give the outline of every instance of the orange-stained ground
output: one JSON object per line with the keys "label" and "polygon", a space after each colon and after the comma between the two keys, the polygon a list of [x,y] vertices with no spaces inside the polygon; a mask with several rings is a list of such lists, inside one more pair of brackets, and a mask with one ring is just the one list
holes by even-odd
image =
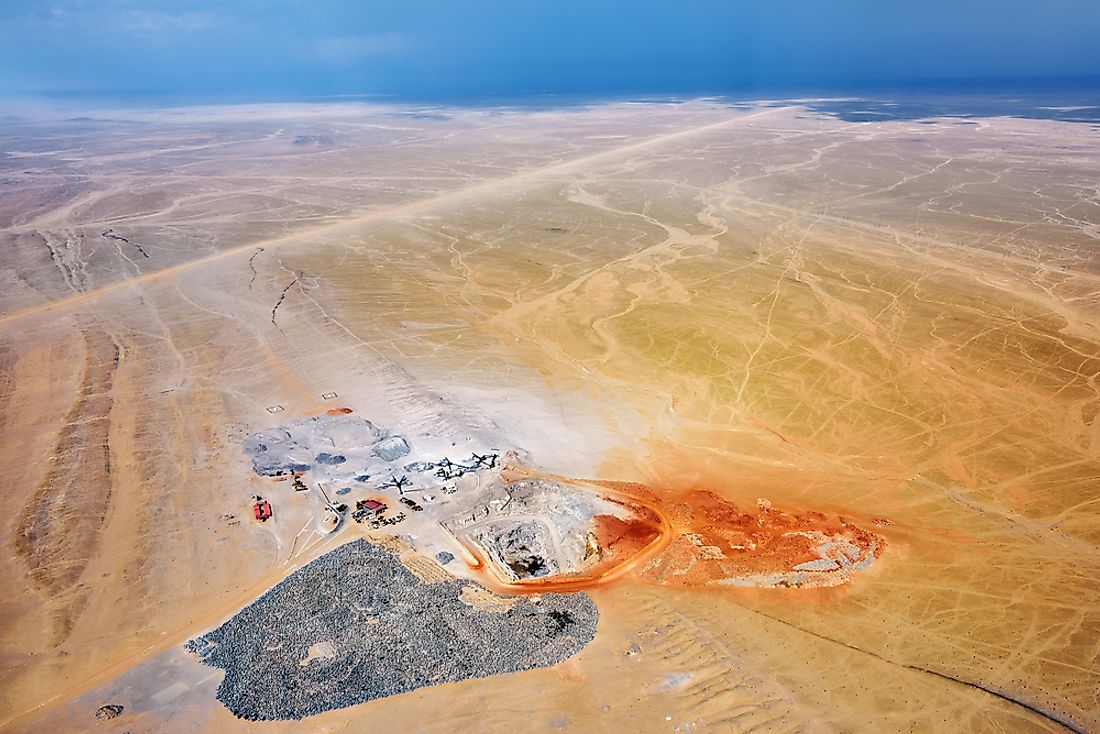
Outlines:
{"label": "orange-stained ground", "polygon": [[592,520],[592,530],[596,543],[600,549],[600,559],[591,570],[592,575],[597,575],[638,555],[655,542],[662,534],[662,527],[658,517],[651,511],[646,511],[648,516],[625,519],[611,515],[597,515]]}
{"label": "orange-stained ground", "polygon": [[[581,573],[511,582],[505,579],[472,548],[478,562],[469,566],[483,571],[490,586],[512,592],[577,590],[605,585],[613,580],[634,577],[665,585],[693,588],[717,583],[771,587],[778,586],[803,587],[841,585],[880,556],[888,544],[884,538],[855,525],[842,516],[831,516],[816,510],[786,511],[774,507],[767,499],[759,499],[752,513],[710,491],[695,489],[669,495],[635,482],[569,480],[510,463],[505,468],[505,480],[542,475],[567,484],[584,484],[627,511],[620,517],[603,513],[592,518],[591,528],[599,553],[598,561]],[[854,556],[836,569],[801,574],[796,566],[824,559],[818,549],[824,543],[845,545]],[[887,518],[875,518],[873,525],[889,523]],[[828,557],[838,558],[835,546]],[[867,561],[852,567],[856,558]]]}
{"label": "orange-stained ground", "polygon": [[[696,490],[687,493],[665,508],[666,517],[671,521],[674,535],[667,548],[641,571],[642,576],[660,583],[681,586],[696,586],[741,579],[748,585],[756,585],[751,579],[792,572],[797,565],[821,559],[815,548],[824,540],[844,541],[859,549],[861,557],[879,557],[887,544],[882,537],[851,524],[842,517],[830,517],[818,511],[788,512],[775,508],[766,500],[759,500],[755,512],[746,512],[733,503],[705,490]],[[811,584],[840,584],[848,579],[848,574],[838,569],[835,575],[823,575]]]}

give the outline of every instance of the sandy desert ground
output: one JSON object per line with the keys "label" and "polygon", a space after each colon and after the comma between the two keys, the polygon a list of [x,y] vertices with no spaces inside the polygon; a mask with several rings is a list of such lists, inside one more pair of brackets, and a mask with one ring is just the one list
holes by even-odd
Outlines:
{"label": "sandy desert ground", "polygon": [[[110,111],[59,121],[9,119],[0,133],[0,338],[4,553],[0,558],[0,729],[13,732],[452,731],[693,732],[1084,732],[1100,730],[1100,136],[1096,124],[999,115],[850,121],[809,100],[745,104],[619,103],[544,109],[426,109],[345,104]],[[291,722],[240,721],[214,698],[221,676],[182,647],[324,552],[364,533],[357,525],[330,536],[314,532],[308,499],[253,473],[242,449],[246,435],[338,405],[411,438],[504,436],[541,470],[565,477],[641,484],[656,505],[705,489],[733,505],[837,516],[884,539],[885,549],[870,567],[837,588],[743,588],[659,583],[639,572],[588,589],[600,615],[594,640],[573,658],[552,667],[436,686]],[[264,526],[251,520],[250,495],[271,497],[276,518]],[[118,719],[97,721],[95,709],[110,702],[125,706]]]}

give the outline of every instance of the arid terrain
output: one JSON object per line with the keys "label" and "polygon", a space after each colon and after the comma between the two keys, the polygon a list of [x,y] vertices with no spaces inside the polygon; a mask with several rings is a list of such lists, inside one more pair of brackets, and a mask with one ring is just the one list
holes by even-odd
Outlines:
{"label": "arid terrain", "polygon": [[[1100,732],[1100,124],[1000,109],[966,115],[814,100],[737,103],[701,100],[492,109],[333,104],[90,111],[69,119],[8,118],[0,134],[0,456],[4,464],[0,621],[0,730],[16,732],[517,732]],[[386,567],[418,599],[431,594],[412,580],[452,590],[472,627],[574,600],[594,629],[544,651],[526,627],[519,661],[359,692],[323,689],[342,704],[299,720],[246,721],[218,700],[222,675],[184,645],[242,623],[251,604],[286,578],[313,579],[326,553],[362,537],[388,548],[409,571]],[[279,669],[306,675],[355,650],[355,631],[345,629]],[[284,639],[273,595],[251,642]],[[408,517],[387,524],[364,515],[368,498]],[[351,425],[362,417],[367,439],[301,425]],[[255,495],[271,503],[271,519],[254,518]],[[336,596],[319,620],[345,620]]]}

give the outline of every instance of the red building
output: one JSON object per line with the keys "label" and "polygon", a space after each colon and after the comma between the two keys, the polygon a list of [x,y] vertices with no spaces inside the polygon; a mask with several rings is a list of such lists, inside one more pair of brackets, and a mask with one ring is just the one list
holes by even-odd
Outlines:
{"label": "red building", "polygon": [[368,500],[362,500],[356,503],[357,509],[360,509],[372,514],[377,514],[385,510],[386,506],[383,502],[372,499]]}

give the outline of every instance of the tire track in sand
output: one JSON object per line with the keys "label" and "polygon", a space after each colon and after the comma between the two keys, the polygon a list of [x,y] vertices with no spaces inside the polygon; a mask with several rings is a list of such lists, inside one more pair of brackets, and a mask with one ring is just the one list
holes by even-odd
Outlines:
{"label": "tire track in sand", "polygon": [[43,313],[68,310],[134,286],[149,284],[211,264],[253,253],[258,248],[269,248],[304,242],[309,239],[351,229],[368,223],[397,219],[442,205],[487,195],[512,187],[521,186],[549,176],[645,149],[791,109],[791,107],[776,107],[740,115],[714,123],[649,138],[638,142],[501,178],[489,180],[472,186],[387,209],[368,212],[362,215],[263,240],[253,241],[173,266],[74,295],[17,310],[0,317],[0,326],[6,326]]}

